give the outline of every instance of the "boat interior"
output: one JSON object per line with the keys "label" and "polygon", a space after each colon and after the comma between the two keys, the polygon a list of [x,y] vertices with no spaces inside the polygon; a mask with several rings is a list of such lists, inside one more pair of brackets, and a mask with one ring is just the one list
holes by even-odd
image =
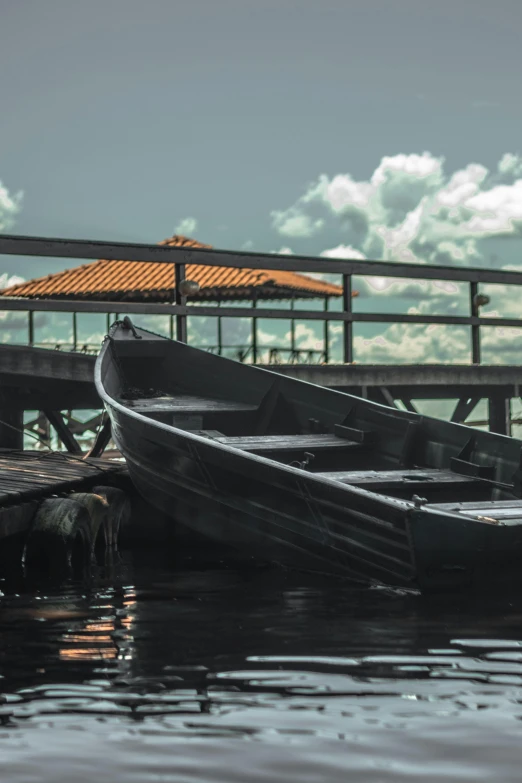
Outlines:
{"label": "boat interior", "polygon": [[512,517],[522,517],[522,478],[520,441],[384,406],[215,356],[183,344],[161,338],[143,330],[118,329],[114,333],[109,352],[113,361],[107,372],[106,391],[123,405],[149,418],[235,448],[273,460],[343,484],[362,487],[377,494],[409,500],[416,497],[434,508],[452,508],[479,518],[470,508],[478,503],[485,519],[496,504],[513,509]]}

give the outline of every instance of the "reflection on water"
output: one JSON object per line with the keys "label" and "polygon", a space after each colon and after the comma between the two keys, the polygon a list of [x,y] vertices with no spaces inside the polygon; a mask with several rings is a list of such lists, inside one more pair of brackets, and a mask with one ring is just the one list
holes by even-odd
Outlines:
{"label": "reflection on water", "polygon": [[259,568],[168,568],[157,552],[151,562],[139,562],[130,554],[112,575],[100,573],[92,584],[16,593],[3,584],[0,604],[0,781],[90,781],[94,778],[118,781],[318,781],[322,780],[401,781],[483,781],[494,775],[501,781],[520,781],[522,718],[522,601],[517,595],[489,599],[466,597],[428,598],[403,590],[354,588],[323,578]]}

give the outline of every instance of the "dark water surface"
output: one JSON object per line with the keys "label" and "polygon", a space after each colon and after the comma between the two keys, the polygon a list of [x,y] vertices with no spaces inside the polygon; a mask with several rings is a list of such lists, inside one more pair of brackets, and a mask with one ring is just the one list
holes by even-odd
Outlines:
{"label": "dark water surface", "polygon": [[15,783],[198,781],[490,781],[493,777],[504,783],[522,780],[522,601],[519,596],[430,599],[404,591],[354,588],[328,579],[253,567],[188,565],[183,569],[162,564],[161,551],[145,557],[129,553],[118,567],[98,574],[93,583],[32,590],[0,584],[0,780]]}

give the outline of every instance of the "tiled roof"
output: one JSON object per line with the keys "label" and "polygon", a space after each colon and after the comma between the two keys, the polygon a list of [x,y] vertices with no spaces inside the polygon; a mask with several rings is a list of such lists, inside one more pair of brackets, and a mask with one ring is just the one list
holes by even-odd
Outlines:
{"label": "tiled roof", "polygon": [[[38,278],[1,290],[0,295],[33,298],[57,298],[120,301],[171,301],[175,279],[173,266],[163,263],[116,260],[99,260],[40,278]],[[216,267],[188,264],[186,268],[186,278],[197,281],[201,291],[191,299],[219,300],[224,299],[251,299],[254,293],[260,298],[271,299],[282,299],[294,296],[311,298],[342,295],[342,287],[290,271],[275,271]],[[211,246],[176,234],[158,244],[183,247],[211,248]]]}

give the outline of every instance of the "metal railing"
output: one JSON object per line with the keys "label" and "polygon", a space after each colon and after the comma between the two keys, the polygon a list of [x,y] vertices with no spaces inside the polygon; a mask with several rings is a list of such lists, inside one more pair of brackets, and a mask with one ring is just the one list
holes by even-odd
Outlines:
{"label": "metal railing", "polygon": [[[159,314],[172,315],[176,320],[176,334],[179,339],[187,341],[187,317],[206,316],[236,318],[301,320],[319,321],[327,324],[332,321],[343,322],[343,359],[345,363],[353,363],[353,324],[360,323],[440,324],[470,327],[471,362],[478,365],[481,360],[481,327],[522,327],[522,318],[482,317],[479,312],[484,300],[479,291],[479,284],[500,284],[522,286],[522,273],[513,271],[363,260],[352,260],[193,248],[123,243],[113,243],[0,235],[0,254],[78,259],[99,259],[138,261],[150,261],[175,265],[178,284],[184,279],[187,264],[302,272],[340,273],[343,283],[342,310],[294,310],[278,308],[238,307],[191,304],[173,287],[173,304],[51,299],[1,298],[0,311],[28,311],[30,323],[35,312]],[[352,279],[354,275],[366,277],[376,276],[400,280],[459,282],[468,284],[469,314],[464,316],[447,315],[352,312]],[[256,347],[255,340],[252,349],[254,362],[263,346]],[[323,349],[328,359],[328,344]]]}
{"label": "metal railing", "polygon": [[[318,364],[326,362],[327,355],[325,350],[317,349],[299,349],[281,346],[271,346],[263,345],[258,348],[256,359],[263,363],[274,365],[279,364]],[[211,353],[235,359],[241,363],[254,362],[254,353],[252,345],[214,345],[210,346],[196,346]]]}
{"label": "metal railing", "polygon": [[[262,346],[258,351],[257,357],[262,363],[273,364],[320,364],[326,362],[326,354],[324,350],[318,349],[294,349],[283,346]],[[235,359],[243,364],[253,360],[253,345],[198,345],[193,346],[210,353]],[[84,343],[80,342],[76,343],[65,341],[33,342],[30,347],[67,352],[97,355],[100,350],[100,343]]]}

